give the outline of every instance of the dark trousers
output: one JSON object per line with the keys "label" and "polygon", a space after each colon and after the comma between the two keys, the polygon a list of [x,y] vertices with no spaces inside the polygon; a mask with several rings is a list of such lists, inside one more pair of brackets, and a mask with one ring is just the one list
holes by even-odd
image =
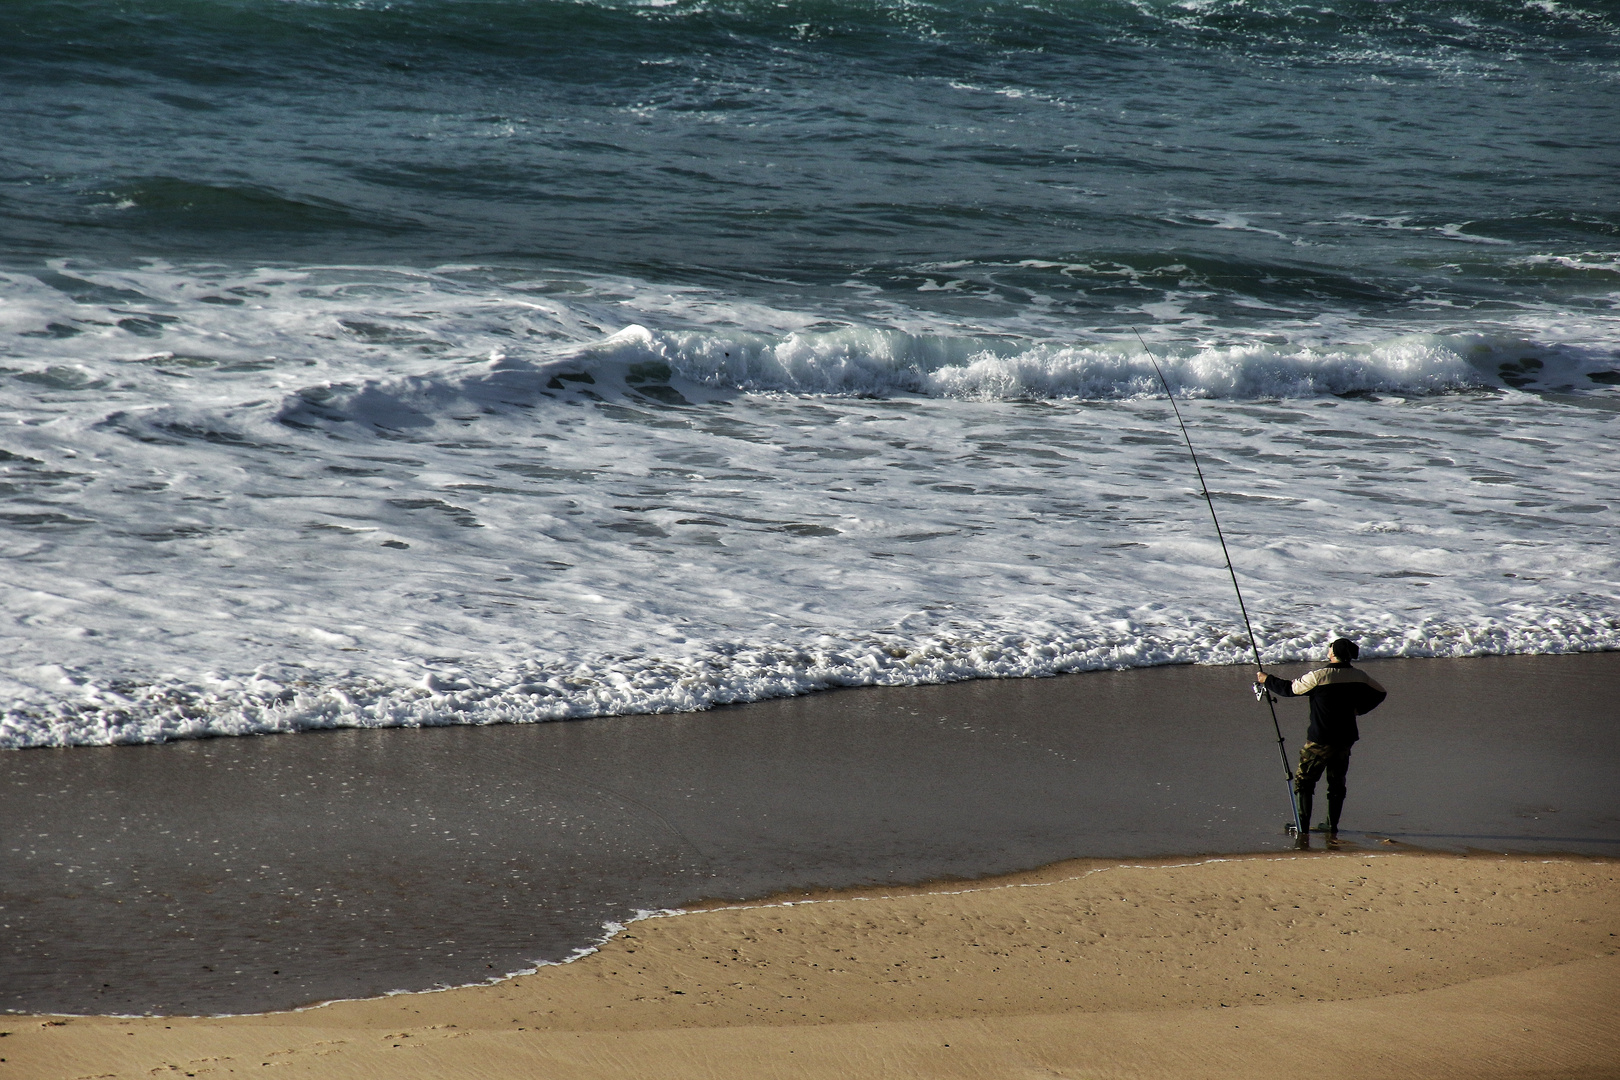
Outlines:
{"label": "dark trousers", "polygon": [[1301,822],[1306,829],[1310,829],[1315,789],[1323,772],[1327,774],[1328,824],[1330,833],[1337,832],[1346,792],[1346,780],[1351,754],[1351,747],[1337,747],[1307,742],[1301,748],[1294,785],[1299,807]]}

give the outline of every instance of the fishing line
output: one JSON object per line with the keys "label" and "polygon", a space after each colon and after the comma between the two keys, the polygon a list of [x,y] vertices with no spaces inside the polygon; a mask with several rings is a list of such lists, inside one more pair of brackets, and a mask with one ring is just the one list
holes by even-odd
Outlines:
{"label": "fishing line", "polygon": [[[1256,640],[1213,501],[1202,472],[1200,463],[1181,413],[1154,353],[1148,346],[1137,328],[1132,326],[1132,330],[1150,361],[1171,405],[1199,480],[1200,492],[1209,510],[1236,596],[1257,669],[1263,667]],[[1297,801],[1294,796],[1293,783],[1294,778],[1275,709],[1275,700],[1271,693],[1257,688],[1257,696],[1262,696],[1269,708],[1285,773],[1296,834],[1301,837],[1308,836],[1300,819]]]}

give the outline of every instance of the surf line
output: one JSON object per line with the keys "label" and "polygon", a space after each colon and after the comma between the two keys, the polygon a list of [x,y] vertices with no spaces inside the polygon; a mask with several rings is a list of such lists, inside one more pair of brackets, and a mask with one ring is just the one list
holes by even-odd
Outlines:
{"label": "surf line", "polygon": [[[1132,326],[1132,330],[1148,358],[1171,405],[1199,481],[1200,493],[1208,508],[1231,580],[1256,666],[1264,669],[1250,620],[1216,510],[1186,425],[1172,392],[1154,353],[1148,346],[1137,328]],[[1301,838],[1308,835],[1299,816],[1298,801],[1295,797],[1293,787],[1294,778],[1275,709],[1275,699],[1270,692],[1256,686],[1256,696],[1265,700],[1269,709],[1284,770],[1286,787],[1293,818],[1295,835]]]}

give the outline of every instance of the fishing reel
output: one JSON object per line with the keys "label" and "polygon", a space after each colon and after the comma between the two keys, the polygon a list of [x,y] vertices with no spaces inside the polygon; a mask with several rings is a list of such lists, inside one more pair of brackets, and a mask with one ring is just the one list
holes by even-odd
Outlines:
{"label": "fishing reel", "polygon": [[[1271,703],[1275,702],[1276,698],[1270,693],[1269,688],[1264,682],[1256,681],[1251,685],[1256,700]],[[1259,658],[1256,654],[1256,663],[1259,664]],[[1262,674],[1265,670],[1261,668]]]}

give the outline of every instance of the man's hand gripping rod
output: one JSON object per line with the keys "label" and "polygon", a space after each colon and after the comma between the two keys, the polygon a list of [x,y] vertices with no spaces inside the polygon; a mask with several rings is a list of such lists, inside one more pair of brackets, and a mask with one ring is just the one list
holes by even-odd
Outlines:
{"label": "man's hand gripping rod", "polygon": [[[1241,591],[1213,502],[1204,479],[1199,461],[1177,403],[1153,352],[1147,345],[1139,331],[1133,325],[1132,330],[1150,361],[1172,407],[1200,483],[1200,493],[1208,507],[1234,589],[1257,669],[1264,669]],[[1300,819],[1298,807],[1293,788],[1294,777],[1276,713],[1273,696],[1261,684],[1255,683],[1256,698],[1265,700],[1270,711],[1284,770],[1296,835],[1306,836],[1304,824]]]}

